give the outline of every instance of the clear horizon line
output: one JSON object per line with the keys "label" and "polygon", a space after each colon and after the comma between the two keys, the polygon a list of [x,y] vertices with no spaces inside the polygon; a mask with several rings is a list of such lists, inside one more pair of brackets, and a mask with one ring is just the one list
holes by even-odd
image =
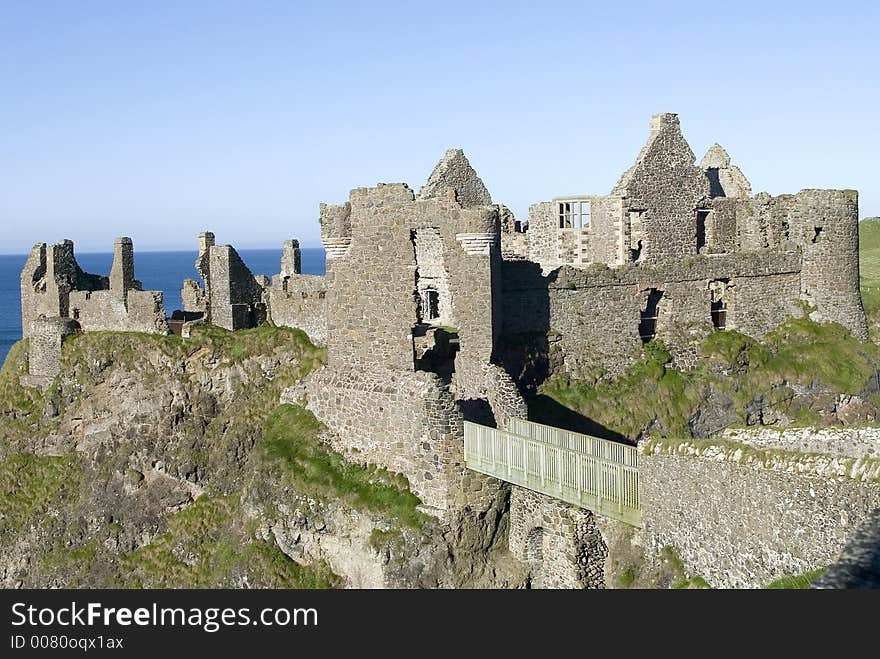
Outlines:
{"label": "clear horizon line", "polygon": [[[135,249],[135,257],[140,253],[197,253],[199,249],[195,248],[184,249],[178,248],[155,249],[151,248]],[[232,245],[238,252],[247,251],[282,251],[284,247],[236,247]],[[75,249],[75,254],[114,254],[113,250]],[[30,250],[23,252],[0,252],[0,256],[29,256]],[[323,246],[319,245],[318,246],[300,245],[300,250],[324,250]]]}

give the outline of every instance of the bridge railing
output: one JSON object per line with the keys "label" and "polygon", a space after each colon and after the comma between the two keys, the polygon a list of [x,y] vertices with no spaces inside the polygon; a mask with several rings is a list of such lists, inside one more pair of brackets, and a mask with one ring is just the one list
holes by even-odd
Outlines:
{"label": "bridge railing", "polygon": [[517,419],[511,423],[511,431],[505,431],[465,421],[465,459],[469,468],[588,509],[596,513],[617,519],[636,526],[641,526],[637,453],[635,448],[593,437]]}

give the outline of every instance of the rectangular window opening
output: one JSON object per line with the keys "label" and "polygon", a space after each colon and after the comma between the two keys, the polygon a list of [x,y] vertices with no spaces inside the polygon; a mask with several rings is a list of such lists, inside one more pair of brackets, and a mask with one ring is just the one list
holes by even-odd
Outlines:
{"label": "rectangular window opening", "polygon": [[589,228],[591,221],[591,203],[587,200],[577,199],[557,201],[557,212],[560,229],[580,229]]}
{"label": "rectangular window opening", "polygon": [[696,217],[696,247],[698,254],[707,244],[707,232],[706,230],[707,220],[711,211],[707,210],[697,210]]}
{"label": "rectangular window opening", "polygon": [[640,321],[638,329],[640,338],[643,343],[647,343],[655,338],[657,331],[657,323],[659,316],[659,306],[664,294],[663,291],[656,289],[650,289],[647,299],[645,308],[641,312],[640,317]]}

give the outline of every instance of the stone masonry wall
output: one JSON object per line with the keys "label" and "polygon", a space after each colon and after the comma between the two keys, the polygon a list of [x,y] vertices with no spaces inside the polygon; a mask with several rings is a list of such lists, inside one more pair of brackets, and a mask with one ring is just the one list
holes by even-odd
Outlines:
{"label": "stone masonry wall", "polygon": [[528,230],[526,234],[528,238],[529,248],[529,260],[540,264],[545,274],[562,264],[559,253],[559,224],[553,202],[543,202],[530,205],[528,213]]}
{"label": "stone masonry wall", "polygon": [[620,264],[629,256],[624,250],[623,221],[623,199],[618,196],[581,196],[577,198],[590,202],[590,222],[588,226],[580,228],[561,229],[556,201],[534,204],[529,208],[528,239],[528,258],[542,265],[545,274],[561,264],[581,266],[593,263]]}
{"label": "stone masonry wall", "polygon": [[760,587],[782,576],[798,574],[826,566],[833,562],[849,536],[860,522],[880,506],[880,486],[875,482],[861,482],[844,476],[834,477],[813,474],[808,459],[785,470],[773,470],[735,460],[719,454],[703,457],[695,455],[643,454],[640,458],[640,485],[647,555],[655,555],[665,545],[672,545],[681,557],[689,573],[702,576],[714,587]]}
{"label": "stone masonry wall", "polygon": [[67,318],[40,316],[32,321],[29,331],[29,344],[28,357],[29,375],[25,377],[23,384],[27,386],[35,386],[44,387],[60,373],[62,344],[65,338],[79,330],[75,322]]}
{"label": "stone masonry wall", "polygon": [[163,305],[163,293],[155,291],[129,290],[124,298],[118,297],[114,291],[75,291],[70,294],[70,311],[72,318],[78,322],[83,331],[126,331],[165,334],[168,330],[167,320]]}
{"label": "stone masonry wall", "polygon": [[[415,230],[413,239],[417,268],[417,304],[420,310],[418,315],[424,321],[451,326],[456,324],[452,306],[452,298],[449,282],[449,275],[445,265],[443,243],[439,229],[430,227]],[[429,309],[426,308],[428,291],[434,291],[438,296],[438,308],[439,316],[433,319],[429,319]]]}
{"label": "stone masonry wall", "polygon": [[608,551],[593,515],[589,510],[573,506],[539,493],[517,486],[511,486],[509,547],[513,555],[531,567],[531,588],[605,588],[605,561]]}
{"label": "stone masonry wall", "polygon": [[693,344],[712,330],[710,282],[725,280],[729,286],[727,326],[758,338],[799,310],[800,286],[800,256],[798,252],[764,252],[694,257],[682,262],[669,261],[653,266],[632,266],[612,269],[599,266],[583,269],[565,266],[543,278],[537,265],[526,262],[505,262],[503,266],[504,297],[503,332],[508,337],[531,333],[538,335],[551,333],[563,355],[566,372],[576,375],[601,368],[608,374],[618,374],[638,357],[643,345],[639,336],[640,313],[646,306],[648,291],[653,288],[663,291],[656,336],[669,345],[680,366],[691,366]]}
{"label": "stone masonry wall", "polygon": [[328,291],[328,358],[331,364],[357,362],[406,370],[413,368],[412,329],[417,320],[415,238],[421,230],[431,228],[439,230],[443,246],[442,252],[453,302],[452,314],[457,323],[462,351],[477,361],[487,361],[491,358],[493,338],[498,327],[492,293],[491,249],[498,259],[497,214],[493,207],[462,208],[452,197],[415,200],[412,192],[405,184],[381,185],[375,188],[352,190],[350,201],[351,243],[346,254],[328,260],[328,271],[333,277],[333,284]]}
{"label": "stone masonry wall", "polygon": [[34,320],[41,316],[51,317],[56,316],[69,317],[69,294],[75,290],[88,291],[105,290],[109,288],[109,278],[101,276],[85,273],[79,266],[75,259],[73,242],[68,239],[54,245],[40,244],[35,245],[21,273],[21,295],[22,329],[23,337],[28,337]]}
{"label": "stone masonry wall", "polygon": [[663,113],[652,117],[648,142],[638,156],[635,164],[623,176],[612,194],[624,197],[627,209],[646,209],[641,222],[641,229],[644,236],[643,258],[645,262],[656,262],[664,259],[685,257],[696,253],[696,222],[695,211],[701,200],[709,196],[710,189],[709,180],[701,169],[694,164],[695,156],[682,135],[677,114]]}
{"label": "stone masonry wall", "polygon": [[114,258],[109,279],[109,290],[89,291],[71,291],[69,295],[69,315],[78,322],[83,331],[128,331],[164,334],[168,332],[168,324],[163,305],[163,293],[156,291],[143,291],[141,283],[135,279],[134,253],[131,238],[124,237],[116,239],[114,247]]}
{"label": "stone masonry wall", "polygon": [[232,330],[259,326],[266,318],[265,305],[262,300],[263,289],[235,250],[229,245],[211,245],[208,251],[208,265],[210,276],[206,283],[209,323]]}
{"label": "stone masonry wall", "polygon": [[286,394],[282,401],[299,401],[305,396],[308,408],[333,431],[334,448],[356,461],[376,463],[407,476],[412,489],[422,500],[429,512],[439,515],[470,502],[487,500],[497,492],[499,482],[466,469],[464,465],[462,419],[448,385],[443,384],[435,374],[416,371],[406,372],[376,367],[367,371],[325,368],[314,373],[300,386]]}
{"label": "stone masonry wall", "polygon": [[846,327],[860,340],[868,340],[867,327],[859,289],[858,194],[853,190],[803,190],[793,197],[792,227],[796,240],[803,248],[802,288],[806,298],[818,309],[812,316],[815,320],[836,322]]}
{"label": "stone masonry wall", "polygon": [[324,276],[295,274],[282,278],[280,274],[273,277],[272,285],[268,290],[268,297],[271,320],[275,325],[299,328],[306,332],[312,342],[324,346],[327,342],[327,308],[326,304],[327,282]]}
{"label": "stone masonry wall", "polygon": [[[405,474],[428,508],[440,514],[480,498],[492,480],[464,470],[461,401],[477,398],[497,408],[499,416],[525,410],[514,386],[490,367],[500,326],[500,268],[499,211],[460,151],[448,151],[418,198],[406,184],[386,184],[353,190],[346,205],[321,206],[322,239],[327,250],[327,367],[309,377],[304,386],[308,407],[341,439],[340,445],[358,448],[357,459],[378,463]],[[413,330],[428,320],[435,324],[454,321],[459,344],[452,378],[416,370]],[[429,285],[440,294],[440,318],[427,319],[424,296]]]}

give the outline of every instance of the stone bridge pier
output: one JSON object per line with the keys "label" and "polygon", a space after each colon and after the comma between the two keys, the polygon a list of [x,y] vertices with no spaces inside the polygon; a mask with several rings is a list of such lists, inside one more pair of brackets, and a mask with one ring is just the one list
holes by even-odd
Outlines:
{"label": "stone bridge pier", "polygon": [[509,548],[515,557],[529,564],[531,571],[531,588],[545,588],[586,589],[605,588],[605,566],[608,550],[592,512],[531,490],[511,485]]}

